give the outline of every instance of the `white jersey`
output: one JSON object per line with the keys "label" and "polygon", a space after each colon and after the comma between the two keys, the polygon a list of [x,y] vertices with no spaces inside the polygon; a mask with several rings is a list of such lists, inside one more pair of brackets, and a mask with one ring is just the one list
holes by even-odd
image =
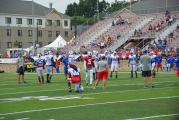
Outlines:
{"label": "white jersey", "polygon": [[113,56],[115,55],[111,55],[111,64],[118,64],[119,60],[119,59],[118,55]]}
{"label": "white jersey", "polygon": [[37,67],[43,67],[43,59],[40,57],[39,57],[35,60]]}
{"label": "white jersey", "polygon": [[45,58],[46,65],[52,65],[53,63],[52,64],[53,55],[46,55]]}
{"label": "white jersey", "polygon": [[154,59],[158,56],[154,55],[149,56],[151,57],[151,67],[152,65],[151,70],[154,70],[156,65],[156,59]]}
{"label": "white jersey", "polygon": [[69,55],[69,59],[68,57],[69,63],[74,64],[76,63],[76,60],[74,56],[73,55]]}
{"label": "white jersey", "polygon": [[136,65],[136,55],[129,55],[129,61],[130,65]]}
{"label": "white jersey", "polygon": [[68,74],[69,73],[73,76],[79,76],[80,74],[80,69],[78,67],[78,71],[76,71],[72,68],[69,68],[68,70]]}

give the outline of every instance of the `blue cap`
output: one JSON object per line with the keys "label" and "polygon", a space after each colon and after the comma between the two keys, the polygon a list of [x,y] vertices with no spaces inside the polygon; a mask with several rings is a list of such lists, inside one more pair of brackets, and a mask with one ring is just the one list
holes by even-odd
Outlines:
{"label": "blue cap", "polygon": [[143,54],[145,54],[149,52],[145,49],[144,51],[143,49]]}

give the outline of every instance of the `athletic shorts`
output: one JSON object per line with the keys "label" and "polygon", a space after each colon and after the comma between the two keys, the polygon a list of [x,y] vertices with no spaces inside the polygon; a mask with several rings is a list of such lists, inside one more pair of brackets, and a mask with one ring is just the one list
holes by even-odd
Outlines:
{"label": "athletic shorts", "polygon": [[111,71],[118,71],[118,64],[111,64]]}
{"label": "athletic shorts", "polygon": [[151,71],[150,70],[148,71],[142,71],[142,77],[151,77]]}
{"label": "athletic shorts", "polygon": [[47,73],[48,74],[52,75],[52,71],[53,67],[54,66],[46,65],[46,69]]}
{"label": "athletic shorts", "polygon": [[71,81],[73,83],[80,83],[80,76],[72,76]]}
{"label": "athletic shorts", "polygon": [[43,67],[38,67],[37,66],[36,71],[38,75],[38,76],[42,76],[43,74]]}
{"label": "athletic shorts", "polygon": [[162,68],[162,64],[157,64],[157,68]]}
{"label": "athletic shorts", "polygon": [[97,79],[99,80],[103,80],[103,79],[107,80],[108,76],[108,71],[106,70],[101,71],[97,72]]}
{"label": "athletic shorts", "polygon": [[131,65],[130,63],[130,67],[131,71],[136,71],[137,70],[137,66],[135,65]]}
{"label": "athletic shorts", "polygon": [[17,71],[19,74],[20,75],[24,75],[24,67],[22,66],[20,67],[19,67]]}

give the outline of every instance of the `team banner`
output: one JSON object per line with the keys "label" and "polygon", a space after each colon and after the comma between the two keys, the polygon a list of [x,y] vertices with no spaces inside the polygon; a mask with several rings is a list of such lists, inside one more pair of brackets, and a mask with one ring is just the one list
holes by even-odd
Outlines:
{"label": "team banner", "polygon": [[16,63],[17,62],[17,58],[0,58],[0,63]]}

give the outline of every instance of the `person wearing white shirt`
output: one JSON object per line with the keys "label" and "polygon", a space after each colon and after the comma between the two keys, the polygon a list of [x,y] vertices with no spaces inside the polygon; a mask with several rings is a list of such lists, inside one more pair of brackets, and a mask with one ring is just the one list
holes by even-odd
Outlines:
{"label": "person wearing white shirt", "polygon": [[131,78],[133,78],[133,73],[134,71],[137,79],[137,61],[136,54],[135,56],[133,52],[131,52],[131,54],[129,56],[129,65],[131,72]]}
{"label": "person wearing white shirt", "polygon": [[47,74],[47,81],[45,82],[50,83],[51,81],[52,76],[53,72],[52,74],[53,64],[53,55],[49,53],[48,55],[45,55],[45,61],[46,65],[45,63]]}
{"label": "person wearing white shirt", "polygon": [[114,71],[116,74],[116,78],[118,78],[118,70],[119,64],[120,62],[119,57],[115,51],[111,56],[111,72],[110,76],[112,79],[112,75]]}

